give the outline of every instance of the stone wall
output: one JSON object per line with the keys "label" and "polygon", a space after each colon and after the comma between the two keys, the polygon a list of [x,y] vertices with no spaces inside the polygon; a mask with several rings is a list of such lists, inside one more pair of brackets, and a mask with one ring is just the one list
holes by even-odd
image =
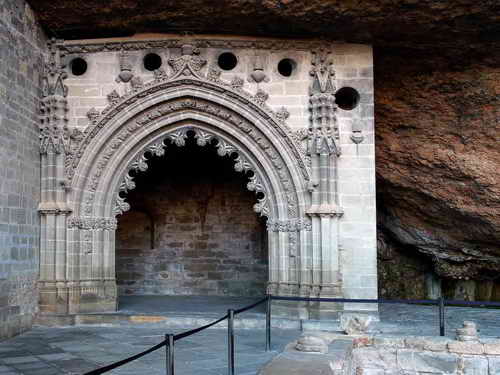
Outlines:
{"label": "stone wall", "polygon": [[424,375],[442,374],[459,375],[500,375],[500,339],[482,339],[478,341],[458,341],[443,337],[385,337],[372,339],[361,338],[354,340],[357,348],[353,350],[353,370],[356,375],[378,375],[401,374]]}
{"label": "stone wall", "polygon": [[259,218],[252,208],[256,196],[245,189],[247,178],[233,170],[233,163],[228,157],[222,158],[218,156],[214,147],[199,147],[190,142],[184,148],[168,147],[165,156],[151,160],[147,173],[138,175],[136,181],[137,188],[128,194],[132,210],[119,217],[117,235],[116,269],[119,294],[201,295],[259,296],[265,294],[267,279],[267,264],[268,260],[265,221]]}
{"label": "stone wall", "polygon": [[[88,153],[89,173],[94,173],[92,185],[84,185],[85,178],[79,179],[73,191],[83,192],[70,196],[70,206],[80,206],[97,217],[104,214],[111,205],[101,206],[80,202],[88,190],[88,199],[108,201],[111,173],[103,172],[107,168],[121,172],[129,162],[129,170],[139,167],[138,159],[131,160],[124,150],[145,147],[146,134],[158,140],[169,131],[166,126],[175,113],[187,112],[186,126],[199,122],[208,128],[222,129],[233,137],[240,131],[246,132],[237,138],[252,143],[245,155],[259,159],[251,164],[257,174],[278,176],[262,178],[264,185],[278,185],[272,190],[264,186],[273,208],[264,210],[274,222],[269,233],[270,289],[273,293],[287,294],[301,292],[312,295],[375,298],[377,293],[374,119],[372,50],[370,46],[307,40],[254,40],[243,37],[220,36],[182,37],[175,35],[150,36],[138,34],[132,38],[97,40],[66,41],[60,47],[65,53],[70,68],[68,78],[69,128],[88,132],[89,138],[84,153]],[[230,112],[248,119],[258,132],[231,124],[226,126],[227,110],[212,109],[212,99]],[[174,84],[177,92],[194,97],[196,102],[152,110],[176,99]],[[227,69],[219,61],[225,53],[232,53],[237,65]],[[92,278],[101,272],[97,267],[74,273],[80,278]],[[350,105],[339,105],[342,89],[352,92]],[[128,196],[116,198],[117,213],[128,207]],[[284,74],[278,67],[284,59],[291,60],[291,72]],[[149,54],[156,54],[157,66],[148,68],[146,61]],[[85,59],[87,70],[73,69],[78,59]],[[344,308],[370,310],[375,306],[355,304]],[[95,251],[88,264],[98,264],[103,258]],[[124,176],[123,189],[130,191],[132,178]],[[294,179],[288,180],[282,165],[286,165]],[[261,116],[263,109],[268,119],[259,120],[253,112]],[[178,70],[187,62],[194,66],[186,70]],[[129,124],[137,114],[139,127]],[[297,195],[286,193],[292,183]],[[174,136],[165,137],[168,149]],[[245,106],[234,106],[243,97]],[[88,168],[86,163],[69,168]],[[201,88],[192,89],[190,79]],[[205,91],[210,92],[210,100],[204,99]],[[324,98],[329,103],[322,112]],[[334,99],[339,107],[332,111]],[[180,81],[181,73],[189,80]],[[274,116],[280,122],[273,126]],[[196,103],[196,109],[186,109]],[[326,128],[320,131],[322,120]],[[220,100],[211,98],[220,94]],[[109,147],[100,144],[109,142]]]}
{"label": "stone wall", "polygon": [[30,7],[23,0],[2,0],[0,7],[0,339],[12,336],[31,327],[33,316],[37,310],[38,297],[36,282],[38,276],[39,222],[37,210],[40,191],[40,166],[38,124],[38,99],[40,95],[40,79],[45,49],[45,36],[40,28]]}

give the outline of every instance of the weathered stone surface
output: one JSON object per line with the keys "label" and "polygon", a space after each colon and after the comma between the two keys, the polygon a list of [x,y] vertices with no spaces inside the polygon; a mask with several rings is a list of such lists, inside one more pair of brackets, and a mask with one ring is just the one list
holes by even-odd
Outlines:
{"label": "weathered stone surface", "polygon": [[383,346],[393,348],[404,348],[405,346],[405,339],[402,337],[374,337],[373,341],[373,345],[376,346]]}
{"label": "weathered stone surface", "polygon": [[389,370],[397,368],[397,360],[396,351],[392,348],[358,348],[353,353],[354,357],[353,358],[354,367],[378,369]]}
{"label": "weathered stone surface", "polygon": [[498,339],[496,342],[484,343],[484,353],[487,355],[500,355],[500,342]]}
{"label": "weathered stone surface", "polygon": [[483,344],[476,342],[472,342],[468,341],[464,342],[458,341],[452,341],[448,343],[448,350],[453,353],[468,354],[483,354],[484,352]]}
{"label": "weathered stone surface", "polygon": [[397,350],[397,364],[398,368],[407,371],[414,371],[426,373],[454,374],[458,366],[458,356],[454,354],[446,353],[422,352],[404,349]]}
{"label": "weathered stone surface", "polygon": [[341,328],[346,334],[351,335],[360,335],[365,333],[369,328],[370,324],[373,320],[373,316],[369,315],[351,314],[346,313],[341,315],[341,323],[340,321]]}
{"label": "weathered stone surface", "polygon": [[500,357],[488,357],[488,375],[500,375]]}
{"label": "weathered stone surface", "polygon": [[458,328],[456,331],[456,339],[459,341],[478,341],[479,337],[477,332],[476,325],[474,322],[468,321],[464,321],[463,326],[462,328]]}
{"label": "weathered stone surface", "polygon": [[303,374],[326,375],[337,375],[343,372],[343,369],[350,368],[350,355],[352,347],[351,343],[344,340],[339,340],[339,342],[333,342],[329,347],[330,353],[326,354],[316,353],[307,353],[294,351],[295,342],[291,345],[289,344],[283,353],[279,354],[258,372],[259,375],[299,375]]}
{"label": "weathered stone surface", "polygon": [[489,368],[488,359],[484,357],[474,356],[462,356],[459,361],[459,369],[463,371],[461,372],[463,375],[467,375],[488,374]]}
{"label": "weathered stone surface", "polygon": [[296,344],[295,349],[302,352],[313,352],[326,354],[328,351],[328,346],[326,342],[321,338],[317,336],[309,335],[303,335],[298,339]]}
{"label": "weathered stone surface", "polygon": [[43,65],[43,56],[46,52],[44,34],[36,20],[33,11],[21,0],[4,0],[0,10],[0,339],[12,336],[30,328],[38,303],[37,280],[38,275],[39,229],[39,222],[37,210],[40,196],[40,166],[38,120],[38,97],[40,93],[40,69]]}
{"label": "weathered stone surface", "polygon": [[444,351],[447,349],[447,345],[450,341],[450,339],[446,338],[437,337],[433,337],[425,340],[425,345],[424,349],[430,351]]}

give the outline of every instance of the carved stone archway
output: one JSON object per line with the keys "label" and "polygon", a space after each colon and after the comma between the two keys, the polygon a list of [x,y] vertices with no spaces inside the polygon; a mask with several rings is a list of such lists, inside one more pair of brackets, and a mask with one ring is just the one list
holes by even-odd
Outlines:
{"label": "carved stone archway", "polygon": [[[84,132],[67,128],[67,93],[62,80],[64,74],[55,69],[47,81],[47,88],[42,104],[42,200],[40,207],[42,218],[40,286],[40,308],[45,313],[70,313],[115,311],[117,303],[115,272],[115,244],[116,216],[129,208],[123,194],[135,186],[129,171],[145,171],[150,154],[162,155],[165,147],[183,146],[188,133],[193,132],[199,146],[214,140],[220,156],[236,154],[235,170],[252,172],[247,188],[263,195],[254,206],[255,211],[268,218],[269,277],[267,290],[275,295],[336,296],[340,294],[338,263],[336,218],[343,214],[333,202],[330,180],[317,176],[329,176],[338,151],[331,133],[317,133],[313,127],[309,133],[309,154],[298,142],[304,135],[293,133],[285,124],[287,114],[285,109],[275,113],[266,106],[267,94],[259,90],[253,95],[243,90],[241,80],[221,81],[217,70],[209,69],[205,75],[201,73],[202,61],[188,48],[183,48],[182,57],[169,61],[175,73],[169,77],[162,71],[156,71],[154,80],[146,84],[139,80],[133,81],[129,92],[122,98],[114,91],[107,96],[111,104],[101,112],[91,110],[88,114],[90,123]],[[332,93],[321,93],[323,100],[313,108],[321,112],[322,102],[331,107]]]}

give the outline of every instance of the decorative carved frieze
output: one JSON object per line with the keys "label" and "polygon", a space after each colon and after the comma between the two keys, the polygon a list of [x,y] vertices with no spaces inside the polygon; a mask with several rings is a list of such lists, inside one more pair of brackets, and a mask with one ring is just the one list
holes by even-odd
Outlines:
{"label": "decorative carved frieze", "polygon": [[66,208],[54,207],[50,207],[42,203],[38,206],[38,210],[39,214],[44,215],[67,215],[71,213],[72,212],[70,209]]}
{"label": "decorative carved frieze", "polygon": [[311,218],[303,218],[301,219],[277,220],[273,220],[271,219],[267,221],[267,229],[272,232],[295,232],[304,230],[307,231],[311,231],[312,227]]}
{"label": "decorative carved frieze", "polygon": [[[126,51],[137,51],[153,49],[158,49],[177,48],[186,42],[184,39],[156,39],[154,40],[131,41],[109,42],[100,42],[84,43],[76,41],[66,41],[60,48],[67,53],[78,54],[115,51],[115,52]],[[212,39],[209,40],[205,39],[192,39],[191,43],[201,48],[207,48],[228,49],[235,48],[246,49],[269,50],[273,51],[282,50],[308,51],[318,49],[325,44],[321,41],[275,40],[256,40]]]}
{"label": "decorative carved frieze", "polygon": [[89,217],[69,217],[67,220],[67,227],[70,229],[95,230],[116,230],[117,226],[117,222],[116,218]]}

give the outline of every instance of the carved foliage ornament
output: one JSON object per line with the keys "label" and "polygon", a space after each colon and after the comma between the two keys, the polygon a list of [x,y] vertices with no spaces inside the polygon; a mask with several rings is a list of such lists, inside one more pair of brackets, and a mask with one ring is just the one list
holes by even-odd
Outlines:
{"label": "carved foliage ornament", "polygon": [[71,134],[67,127],[68,119],[67,115],[68,111],[68,105],[67,98],[68,88],[63,82],[67,77],[64,60],[65,56],[64,52],[59,51],[57,47],[57,41],[53,39],[48,42],[49,55],[44,67],[44,74],[42,80],[42,97],[40,101],[40,151],[43,155],[49,152],[57,153],[61,153],[69,147]]}
{"label": "carved foliage ornament", "polygon": [[312,67],[310,74],[312,77],[312,82],[310,88],[310,102],[309,106],[310,114],[310,125],[308,134],[307,147],[308,154],[329,154],[340,155],[340,149],[338,144],[339,134],[338,126],[336,116],[337,105],[335,103],[335,93],[336,89],[334,81],[335,75],[331,58],[330,52],[325,50],[319,50],[312,53]]}
{"label": "carved foliage ornament", "polygon": [[117,220],[114,218],[109,218],[87,217],[82,218],[80,217],[69,217],[67,223],[68,228],[74,228],[86,230],[115,230],[117,227]]}
{"label": "carved foliage ornament", "polygon": [[312,224],[310,218],[305,218],[301,219],[279,220],[267,220],[267,230],[274,232],[295,232],[303,230],[308,231],[312,231]]}
{"label": "carved foliage ornament", "polygon": [[254,206],[254,211],[258,213],[262,216],[269,216],[270,212],[268,199],[263,181],[256,169],[245,157],[238,153],[236,148],[230,144],[205,130],[194,127],[185,127],[166,134],[163,140],[149,145],[145,148],[144,153],[131,163],[120,184],[119,191],[117,194],[116,201],[113,212],[116,216],[130,209],[130,206],[120,194],[120,191],[124,193],[135,188],[133,177],[129,175],[129,170],[144,171],[148,169],[146,153],[157,155],[163,154],[168,142],[173,145],[180,147],[184,146],[188,137],[188,132],[193,131],[198,146],[204,146],[214,140],[218,141],[216,145],[218,155],[223,156],[230,156],[234,153],[237,154],[234,167],[236,171],[241,172],[252,171],[253,175],[249,179],[247,186],[248,190],[258,193],[263,193],[263,195]]}

